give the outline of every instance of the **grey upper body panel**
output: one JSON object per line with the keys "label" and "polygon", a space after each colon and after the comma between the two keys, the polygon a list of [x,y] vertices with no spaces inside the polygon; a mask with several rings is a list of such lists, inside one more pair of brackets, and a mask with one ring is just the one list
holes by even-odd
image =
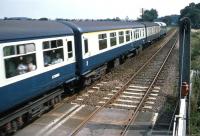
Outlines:
{"label": "grey upper body panel", "polygon": [[45,38],[59,36],[69,35],[73,35],[73,30],[69,27],[61,23],[54,21],[47,21],[29,20],[0,20],[0,43],[9,42],[11,42],[23,40],[28,40],[32,39]]}
{"label": "grey upper body panel", "polygon": [[62,23],[67,25],[73,28],[74,29],[75,29],[81,33],[85,33],[94,32],[110,30],[124,29],[139,28],[143,28],[144,26],[143,24],[136,22],[114,21],[61,21]]}

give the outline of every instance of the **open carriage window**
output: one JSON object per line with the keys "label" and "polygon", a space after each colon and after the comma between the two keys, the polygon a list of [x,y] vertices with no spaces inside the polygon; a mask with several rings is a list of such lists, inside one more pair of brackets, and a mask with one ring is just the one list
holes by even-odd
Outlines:
{"label": "open carriage window", "polygon": [[4,56],[5,72],[5,76],[6,78],[10,78],[15,76],[27,73],[33,71],[35,71],[37,67],[36,64],[36,57],[35,48],[35,44],[31,43],[32,44],[23,44],[17,45],[7,46],[3,48]]}
{"label": "open carriage window", "polygon": [[63,46],[63,41],[60,39],[58,40],[44,41],[43,44],[43,53],[44,65],[45,67],[56,64],[60,63],[64,61]]}

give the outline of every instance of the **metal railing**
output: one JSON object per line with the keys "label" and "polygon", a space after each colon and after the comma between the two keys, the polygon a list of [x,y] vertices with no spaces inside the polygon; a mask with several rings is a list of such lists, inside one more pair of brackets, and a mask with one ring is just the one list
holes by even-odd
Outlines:
{"label": "metal railing", "polygon": [[191,31],[190,24],[190,19],[188,18],[183,18],[180,20],[179,35],[179,84],[178,88],[179,98],[179,108],[178,115],[175,115],[174,120],[173,132],[173,136],[186,136],[190,131],[189,125],[190,105],[190,95],[192,87],[190,82],[191,76],[194,74],[190,74],[190,29]]}

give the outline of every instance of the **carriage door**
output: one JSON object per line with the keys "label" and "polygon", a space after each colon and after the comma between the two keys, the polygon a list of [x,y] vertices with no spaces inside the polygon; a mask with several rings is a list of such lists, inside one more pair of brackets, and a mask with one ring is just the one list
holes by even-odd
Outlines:
{"label": "carriage door", "polygon": [[88,38],[83,38],[83,58],[84,58],[86,62],[86,66],[90,65],[89,64],[89,59],[90,55],[88,42]]}

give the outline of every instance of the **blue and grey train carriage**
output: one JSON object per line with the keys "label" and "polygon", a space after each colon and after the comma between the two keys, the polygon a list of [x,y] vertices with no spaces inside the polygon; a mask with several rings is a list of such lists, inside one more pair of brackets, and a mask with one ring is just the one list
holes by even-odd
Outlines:
{"label": "blue and grey train carriage", "polygon": [[1,20],[0,23],[0,90],[0,113],[8,110],[22,103],[26,102],[35,97],[45,93],[61,84],[70,82],[76,78],[75,73],[75,62],[74,35],[72,29],[60,23],[51,21],[32,21],[24,20],[26,21],[18,20]]}
{"label": "blue and grey train carriage", "polygon": [[91,81],[96,79],[100,77],[110,65],[115,65],[119,63],[127,54],[134,51],[138,48],[145,43],[145,28],[143,24],[134,22],[123,22],[101,21],[74,21],[70,22],[61,22],[71,27],[75,33],[75,37],[77,64],[78,68],[77,74],[83,77],[86,85],[91,83]]}
{"label": "blue and grey train carriage", "polygon": [[156,40],[160,37],[160,27],[157,23],[149,22],[140,22],[145,25],[146,39],[146,43],[150,43]]}
{"label": "blue and grey train carriage", "polygon": [[165,36],[167,32],[167,27],[166,23],[162,22],[154,22],[157,23],[159,25],[160,29],[160,37]]}

